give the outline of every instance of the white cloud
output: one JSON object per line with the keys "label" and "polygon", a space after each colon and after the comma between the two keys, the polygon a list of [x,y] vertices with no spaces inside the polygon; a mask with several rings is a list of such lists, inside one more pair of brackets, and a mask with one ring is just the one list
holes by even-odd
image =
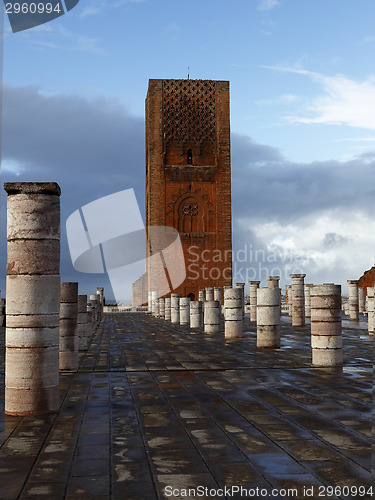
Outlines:
{"label": "white cloud", "polygon": [[261,0],[259,4],[258,5],[258,10],[265,11],[265,10],[269,10],[278,5],[280,1],[276,0]]}
{"label": "white cloud", "polygon": [[375,36],[368,36],[364,37],[361,41],[361,43],[371,43],[375,42]]}
{"label": "white cloud", "polygon": [[266,67],[271,69],[303,75],[308,77],[319,84],[323,88],[324,94],[314,97],[308,105],[301,111],[286,118],[294,123],[315,124],[336,124],[368,129],[375,130],[375,115],[373,111],[375,108],[375,76],[370,75],[363,81],[358,81],[352,80],[340,74],[332,76],[328,76],[318,73],[305,70],[284,67]]}
{"label": "white cloud", "polygon": [[85,7],[83,11],[81,12],[80,17],[83,18],[100,14],[100,9],[95,7]]}

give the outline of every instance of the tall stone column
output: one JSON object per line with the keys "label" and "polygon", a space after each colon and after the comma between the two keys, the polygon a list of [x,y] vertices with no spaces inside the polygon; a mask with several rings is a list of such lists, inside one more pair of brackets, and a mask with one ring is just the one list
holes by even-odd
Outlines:
{"label": "tall stone column", "polygon": [[312,357],[312,364],[320,366],[333,366],[342,364],[342,335],[341,312],[341,286],[332,284],[324,284],[312,287],[310,292],[311,300],[311,335]]}
{"label": "tall stone column", "polygon": [[215,333],[219,332],[220,324],[220,303],[217,301],[206,301],[204,304],[204,333]]}
{"label": "tall stone column", "polygon": [[90,294],[90,297],[89,302],[91,307],[92,315],[93,332],[94,334],[96,330],[98,325],[98,301],[97,294]]}
{"label": "tall stone column", "polygon": [[359,313],[364,314],[366,310],[366,291],[365,287],[358,287],[358,291],[359,307]]}
{"label": "tall stone column", "polygon": [[4,188],[8,195],[7,204],[7,261],[5,385],[5,413],[15,415],[38,415],[58,412],[59,406],[59,322],[60,300],[60,187],[55,183],[27,183],[5,183]]}
{"label": "tall stone column", "polygon": [[200,301],[191,301],[190,304],[190,327],[192,328],[203,329],[203,303]]}
{"label": "tall stone column", "polygon": [[165,319],[165,299],[163,298],[159,298],[159,317],[163,319]]}
{"label": "tall stone column", "polygon": [[224,293],[224,304],[225,326],[225,338],[239,338],[243,336],[243,324],[242,301],[242,297],[243,293],[240,287],[231,289],[226,289]]}
{"label": "tall stone column", "polygon": [[171,298],[169,297],[167,298],[165,298],[165,320],[167,321],[171,321]]}
{"label": "tall stone column", "polygon": [[358,321],[359,319],[359,301],[358,284],[358,280],[346,280],[349,285],[349,319],[352,321]]}
{"label": "tall stone column", "polygon": [[199,301],[203,303],[205,300],[205,290],[199,290]]}
{"label": "tall stone column", "polygon": [[78,282],[62,282],[60,288],[60,333],[59,364],[60,370],[77,370],[79,362],[78,347]]}
{"label": "tall stone column", "polygon": [[87,318],[87,295],[80,294],[78,297],[78,351],[86,351],[88,344],[87,339],[88,341]]}
{"label": "tall stone column", "polygon": [[304,287],[305,295],[305,317],[311,318],[311,299],[310,295],[311,287],[315,286],[312,284],[305,284],[305,289]]}
{"label": "tall stone column", "polygon": [[257,289],[259,288],[260,282],[261,281],[249,281],[250,291],[250,320],[256,322],[257,310]]}
{"label": "tall stone column", "polygon": [[213,299],[216,301],[219,301],[220,305],[221,303],[221,287],[214,287],[214,295]]}
{"label": "tall stone column", "polygon": [[287,296],[288,312],[288,316],[291,317],[292,317],[293,306],[292,297],[292,285],[287,285]]}
{"label": "tall stone column", "polygon": [[375,293],[374,295],[375,288],[373,287],[367,287],[367,297],[368,319],[368,331],[370,336],[374,335],[375,331]]}
{"label": "tall stone column", "polygon": [[182,325],[186,326],[186,325],[190,326],[190,298],[188,297],[181,297],[180,300],[180,325]]}
{"label": "tall stone column", "polygon": [[281,310],[281,298],[279,288],[258,288],[257,293],[257,347],[268,348],[280,348],[280,336],[279,329]]}
{"label": "tall stone column", "polygon": [[244,319],[245,315],[245,298],[244,291],[245,283],[241,283],[236,283],[236,288],[238,288],[242,290],[242,316]]}
{"label": "tall stone column", "polygon": [[94,325],[95,319],[95,311],[94,306],[91,301],[92,300],[88,300],[87,307],[87,325],[88,339],[91,340],[95,332],[95,323]]}
{"label": "tall stone column", "polygon": [[212,301],[213,299],[213,287],[206,287],[205,292],[205,300],[208,301]]}
{"label": "tall stone column", "polygon": [[147,312],[148,314],[152,314],[152,292],[150,291],[148,291],[148,308]]}
{"label": "tall stone column", "polygon": [[180,307],[179,309],[180,297],[181,295],[178,293],[172,293],[171,296],[171,323],[175,324],[179,324],[180,320]]}
{"label": "tall stone column", "polygon": [[290,275],[292,282],[292,326],[299,327],[305,326],[305,313],[304,282],[305,274],[292,274]]}
{"label": "tall stone column", "polygon": [[156,317],[156,302],[158,298],[158,291],[152,291],[151,294],[151,312],[152,316]]}
{"label": "tall stone column", "polygon": [[97,295],[99,295],[99,308],[100,312],[99,316],[100,320],[100,322],[103,316],[104,300],[104,287],[97,287]]}

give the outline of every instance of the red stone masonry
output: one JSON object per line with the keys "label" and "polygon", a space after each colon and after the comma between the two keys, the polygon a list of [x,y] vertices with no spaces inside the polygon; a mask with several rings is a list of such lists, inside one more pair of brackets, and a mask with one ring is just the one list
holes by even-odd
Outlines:
{"label": "red stone masonry", "polygon": [[[169,226],[179,230],[185,256],[187,275],[185,280],[174,292],[197,299],[199,290],[208,286],[232,285],[231,193],[229,82],[206,80],[150,80],[146,102],[146,226]],[[148,287],[152,290],[152,274],[148,268]]]}
{"label": "red stone masonry", "polygon": [[373,267],[365,272],[359,280],[358,282],[358,286],[361,287],[365,287],[365,291],[367,296],[367,292],[366,287],[374,287],[375,285],[375,266],[373,266]]}

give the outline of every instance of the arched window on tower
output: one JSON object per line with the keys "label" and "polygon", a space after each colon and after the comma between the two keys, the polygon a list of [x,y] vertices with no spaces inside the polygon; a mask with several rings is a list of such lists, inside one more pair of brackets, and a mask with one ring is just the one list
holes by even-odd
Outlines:
{"label": "arched window on tower", "polygon": [[198,204],[197,200],[193,197],[189,196],[182,201],[179,206],[178,211],[178,228],[179,232],[187,233],[191,233],[202,232],[202,226],[201,215],[199,212]]}
{"label": "arched window on tower", "polygon": [[187,163],[188,165],[192,165],[193,163],[193,153],[192,149],[188,149],[187,154]]}

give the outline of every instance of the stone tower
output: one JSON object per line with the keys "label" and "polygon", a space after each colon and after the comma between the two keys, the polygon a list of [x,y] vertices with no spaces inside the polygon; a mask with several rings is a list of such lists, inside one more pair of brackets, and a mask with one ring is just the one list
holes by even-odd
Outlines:
{"label": "stone tower", "polygon": [[[198,291],[208,286],[232,285],[231,206],[230,122],[229,109],[229,81],[157,79],[149,81],[146,103],[146,226],[168,226],[179,230],[186,266],[186,280],[174,292],[198,301]],[[154,289],[148,268],[148,290]]]}

